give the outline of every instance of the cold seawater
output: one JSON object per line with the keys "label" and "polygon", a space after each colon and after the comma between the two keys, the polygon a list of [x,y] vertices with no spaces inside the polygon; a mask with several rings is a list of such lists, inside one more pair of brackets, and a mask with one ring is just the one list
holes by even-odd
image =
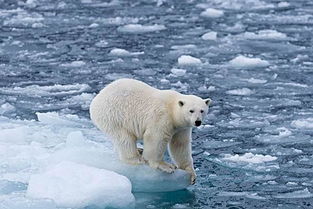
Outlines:
{"label": "cold seawater", "polygon": [[[118,78],[127,77],[138,79],[160,89],[174,89],[182,93],[195,94],[204,98],[211,97],[213,103],[204,125],[193,130],[193,156],[198,177],[195,185],[181,191],[157,193],[129,193],[129,183],[125,182],[107,192],[107,184],[96,183],[88,185],[93,192],[87,193],[84,201],[70,199],[62,200],[90,209],[101,208],[112,205],[116,207],[135,201],[135,208],[275,208],[288,209],[313,207],[313,81],[312,60],[313,4],[310,0],[290,1],[268,0],[234,0],[172,1],[166,0],[144,1],[50,0],[0,0],[0,209],[52,209],[59,208],[54,201],[46,199],[32,199],[30,193],[26,191],[32,175],[43,171],[50,166],[52,170],[40,177],[56,175],[54,171],[68,173],[67,169],[55,167],[56,163],[66,160],[104,169],[103,159],[110,151],[104,135],[91,124],[88,111],[90,101],[106,84]],[[126,191],[122,198],[106,202],[101,199],[101,193],[106,197]],[[102,173],[89,167],[85,171],[92,172],[102,181]],[[85,168],[80,165],[64,164],[70,168]],[[74,185],[80,182],[72,180]],[[51,191],[55,195],[59,191]]]}

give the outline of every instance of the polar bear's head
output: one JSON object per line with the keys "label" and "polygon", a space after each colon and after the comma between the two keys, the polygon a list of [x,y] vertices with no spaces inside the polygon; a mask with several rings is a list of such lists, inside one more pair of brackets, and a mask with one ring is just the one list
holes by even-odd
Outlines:
{"label": "polar bear's head", "polygon": [[176,114],[180,115],[177,117],[181,126],[189,127],[196,126],[200,126],[203,121],[205,116],[207,115],[209,104],[211,103],[211,99],[203,99],[199,97],[192,95],[184,95],[178,99],[177,106],[178,112],[177,110]]}

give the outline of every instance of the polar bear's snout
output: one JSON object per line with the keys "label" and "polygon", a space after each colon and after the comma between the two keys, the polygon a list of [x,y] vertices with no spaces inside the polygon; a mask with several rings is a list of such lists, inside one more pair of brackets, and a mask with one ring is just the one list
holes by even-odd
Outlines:
{"label": "polar bear's snout", "polygon": [[202,122],[200,121],[202,120],[196,120],[195,122],[195,126],[200,126]]}

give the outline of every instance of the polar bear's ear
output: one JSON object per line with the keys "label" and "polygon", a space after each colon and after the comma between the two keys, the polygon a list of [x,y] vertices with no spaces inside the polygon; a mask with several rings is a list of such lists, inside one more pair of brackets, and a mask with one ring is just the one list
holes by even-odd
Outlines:
{"label": "polar bear's ear", "polygon": [[211,103],[213,101],[209,98],[203,100],[205,101],[205,102],[208,107]]}
{"label": "polar bear's ear", "polygon": [[178,101],[179,106],[181,107],[185,104],[184,103],[183,101]]}

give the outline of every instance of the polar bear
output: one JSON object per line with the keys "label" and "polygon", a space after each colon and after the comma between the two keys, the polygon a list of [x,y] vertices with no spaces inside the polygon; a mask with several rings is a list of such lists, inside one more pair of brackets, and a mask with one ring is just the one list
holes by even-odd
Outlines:
{"label": "polar bear", "polygon": [[[210,99],[205,99],[192,95],[184,95],[172,90],[160,90],[152,87],[140,81],[131,79],[118,79],[105,87],[92,101],[90,107],[90,116],[94,124],[111,138],[121,161],[131,164],[140,164],[147,163],[150,167],[171,173],[177,168],[183,169],[191,174],[191,184],[195,182],[196,176],[193,165],[193,160],[191,154],[191,139],[192,127],[196,126],[200,126],[208,111],[208,107],[211,101]],[[163,161],[163,156],[168,146],[169,152],[176,165],[171,164]],[[143,150],[137,149],[136,142],[138,139],[142,139],[144,144]]]}

